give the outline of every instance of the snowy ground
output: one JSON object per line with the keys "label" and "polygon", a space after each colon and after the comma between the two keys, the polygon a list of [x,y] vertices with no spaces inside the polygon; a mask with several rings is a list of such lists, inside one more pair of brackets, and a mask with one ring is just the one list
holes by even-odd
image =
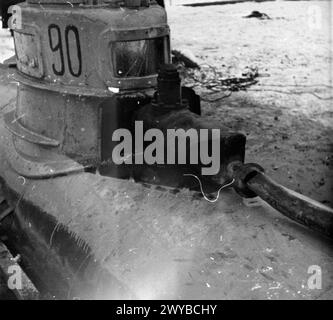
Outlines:
{"label": "snowy ground", "polygon": [[[168,6],[169,23],[171,28],[173,47],[189,50],[199,59],[203,65],[207,64],[230,75],[237,75],[248,66],[258,68],[260,76],[258,84],[249,88],[246,92],[238,92],[213,103],[203,103],[204,114],[220,120],[224,124],[247,135],[247,161],[254,161],[260,163],[272,177],[287,186],[332,206],[333,124],[332,57],[332,3],[328,1],[280,1],[259,3],[247,2],[239,4],[198,7]],[[245,19],[254,9],[270,15],[271,20]],[[204,93],[199,90],[203,97],[210,100],[225,96],[226,92],[214,93]]]}
{"label": "snowy ground", "polygon": [[4,63],[2,62],[7,59],[13,55],[14,53],[14,47],[13,38],[12,38],[10,33],[9,30],[5,29],[0,29],[0,63]]}

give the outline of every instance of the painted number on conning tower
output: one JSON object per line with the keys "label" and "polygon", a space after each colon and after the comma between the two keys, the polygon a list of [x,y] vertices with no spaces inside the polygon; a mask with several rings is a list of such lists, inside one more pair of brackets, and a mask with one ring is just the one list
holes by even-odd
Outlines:
{"label": "painted number on conning tower", "polygon": [[[65,62],[67,62],[67,67],[70,74],[75,77],[80,77],[82,70],[82,59],[80,42],[79,33],[77,27],[70,25],[66,26],[64,32],[65,46],[65,50],[64,49],[62,33],[60,27],[55,24],[50,24],[48,28],[49,44],[51,51],[55,53],[54,58],[52,65],[52,69],[55,75],[60,76],[64,75],[66,71],[66,67]],[[64,51],[66,52],[66,60],[65,58]]]}

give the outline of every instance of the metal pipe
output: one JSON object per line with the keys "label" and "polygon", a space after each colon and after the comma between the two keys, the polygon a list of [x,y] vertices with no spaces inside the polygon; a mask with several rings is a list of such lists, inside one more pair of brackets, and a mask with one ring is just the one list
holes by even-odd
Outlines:
{"label": "metal pipe", "polygon": [[333,239],[333,210],[330,208],[316,201],[283,186],[279,184],[261,172],[258,172],[246,181],[246,186],[254,192],[273,207],[284,215],[297,222],[304,225],[313,230],[318,231]]}

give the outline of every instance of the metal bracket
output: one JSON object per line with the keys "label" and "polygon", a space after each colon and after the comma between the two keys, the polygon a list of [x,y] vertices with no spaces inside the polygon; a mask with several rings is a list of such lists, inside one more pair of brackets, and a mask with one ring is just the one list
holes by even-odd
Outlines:
{"label": "metal bracket", "polygon": [[[8,204],[4,196],[3,196],[0,191],[0,226],[2,221],[3,220],[10,214],[14,212],[14,208],[13,208],[10,206]],[[5,208],[2,212],[1,208],[3,205]]]}
{"label": "metal bracket", "polygon": [[56,140],[34,132],[24,127],[18,120],[18,119],[15,114],[15,110],[9,112],[4,115],[4,120],[6,128],[13,134],[18,137],[22,139],[35,144],[40,145],[51,147],[55,147],[59,146],[60,142]]}
{"label": "metal bracket", "polygon": [[3,220],[10,214],[14,212],[14,209],[12,207],[8,207],[7,209],[0,213],[0,225],[2,221]]}

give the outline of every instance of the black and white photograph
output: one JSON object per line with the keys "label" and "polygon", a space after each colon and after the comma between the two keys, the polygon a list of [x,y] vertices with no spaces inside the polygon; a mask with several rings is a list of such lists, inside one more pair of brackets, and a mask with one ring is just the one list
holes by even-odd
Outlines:
{"label": "black and white photograph", "polygon": [[289,300],[333,300],[333,1],[326,0],[0,0],[0,306],[7,300],[109,300],[109,317],[132,319],[175,317],[179,316],[222,319],[224,302],[228,307],[228,301]]}

